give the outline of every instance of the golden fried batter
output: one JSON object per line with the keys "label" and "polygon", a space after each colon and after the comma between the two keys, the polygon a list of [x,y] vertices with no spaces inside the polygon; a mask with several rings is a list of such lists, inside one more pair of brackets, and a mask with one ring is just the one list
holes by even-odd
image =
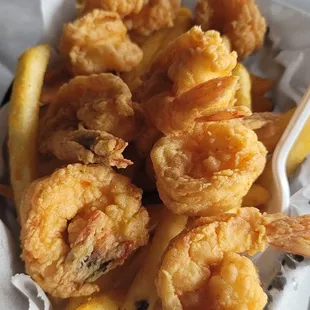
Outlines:
{"label": "golden fried batter", "polygon": [[310,216],[290,218],[281,214],[263,215],[256,208],[241,208],[234,214],[224,214],[208,218],[201,218],[193,222],[189,229],[178,236],[171,242],[163,257],[156,281],[157,291],[161,299],[164,310],[179,310],[200,309],[223,310],[262,310],[268,298],[260,286],[259,278],[252,262],[248,259],[239,255],[244,252],[253,255],[266,249],[269,243],[284,251],[289,251],[293,253],[308,256],[310,255],[309,244],[310,237],[309,232]]}
{"label": "golden fried batter", "polygon": [[174,26],[174,21],[176,14],[178,10],[181,6],[181,0],[149,0],[147,5],[145,5],[139,13],[133,13],[126,17],[124,21],[128,29],[144,35],[149,35],[153,32],[160,29]]}
{"label": "golden fried batter", "polygon": [[100,10],[96,9],[71,23],[64,26],[63,33],[60,42],[60,51],[66,60],[70,71],[75,75],[88,75],[94,73],[100,73],[108,71],[113,71],[126,72],[137,66],[142,59],[143,54],[140,48],[132,42],[127,34],[127,30],[120,17],[117,13]]}
{"label": "golden fried batter", "polygon": [[236,65],[236,60],[237,56],[235,52],[229,52],[220,35],[217,31],[211,31],[203,32],[200,27],[196,26],[187,32],[179,37],[168,45],[158,56],[152,67],[152,72],[165,71],[174,84],[174,93],[180,94],[199,84],[214,78],[229,75]]}
{"label": "golden fried batter", "polygon": [[252,184],[263,171],[266,161],[266,150],[253,131],[245,127],[237,120],[212,122],[198,123],[192,132],[183,132],[173,135],[168,135],[162,138],[155,144],[151,153],[151,157],[156,175],[158,191],[163,202],[172,212],[192,216],[203,216],[217,214],[240,206],[243,197],[248,191]]}
{"label": "golden fried batter", "polygon": [[215,121],[247,116],[251,113],[249,109],[245,107],[234,107],[238,78],[234,76],[228,76],[210,80],[206,82],[199,84],[188,91],[175,98],[169,96],[169,93],[165,92],[153,97],[143,105],[144,109],[156,128],[165,134],[174,133],[181,131],[190,131],[194,127],[196,122]]}
{"label": "golden fried batter", "polygon": [[40,153],[52,153],[60,159],[72,162],[80,161],[84,163],[97,163],[102,162],[119,167],[126,167],[131,161],[125,162],[121,154],[127,144],[125,141],[130,141],[139,133],[140,123],[140,116],[138,107],[132,103],[130,90],[124,82],[116,76],[111,74],[99,74],[101,75],[82,76],[76,77],[62,87],[59,91],[54,102],[49,105],[47,113],[45,117],[42,121],[42,128],[40,136]]}
{"label": "golden fried batter", "polygon": [[237,51],[239,59],[240,60],[244,59],[262,46],[266,30],[266,23],[254,1],[255,0],[199,0],[196,7],[196,23],[202,26],[204,30],[215,29],[228,37],[232,45],[233,50]]}
{"label": "golden fried batter", "polygon": [[120,16],[122,18],[132,13],[136,14],[140,12],[145,4],[147,4],[149,0],[76,0],[77,4],[76,7],[79,14],[84,14],[91,11],[95,9],[101,9],[107,11],[117,12]]}
{"label": "golden fried batter", "polygon": [[148,237],[147,224],[149,219],[147,212],[141,205],[142,192],[130,183],[129,179],[114,172],[111,168],[103,166],[74,164],[58,170],[48,177],[34,181],[26,191],[22,200],[22,207],[23,213],[21,217],[22,227],[21,236],[22,250],[22,256],[26,266],[27,273],[47,292],[54,296],[64,298],[76,296],[89,295],[98,290],[98,286],[91,283],[101,275],[122,264],[127,257],[137,248],[147,243]]}

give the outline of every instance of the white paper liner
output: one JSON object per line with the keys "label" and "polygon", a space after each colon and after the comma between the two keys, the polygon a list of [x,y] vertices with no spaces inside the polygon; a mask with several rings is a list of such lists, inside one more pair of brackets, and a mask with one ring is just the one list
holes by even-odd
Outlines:
{"label": "white paper liner", "polygon": [[[276,79],[280,78],[279,86],[273,96],[278,110],[285,111],[298,102],[310,80],[310,42],[309,38],[310,16],[304,12],[282,4],[289,0],[256,0],[268,22],[269,28],[269,41],[259,53],[249,58],[246,63],[252,73]],[[44,42],[57,43],[63,22],[70,20],[74,15],[74,0],[30,0],[26,3],[21,0],[2,0],[0,15],[0,40],[7,43],[0,45],[0,101],[11,82],[17,59],[20,53],[26,48],[33,45],[37,42]],[[310,268],[307,260],[297,261],[291,255],[284,255],[270,248],[264,254],[253,258],[259,269],[263,287],[271,298],[267,309],[308,309],[310,290]],[[0,309],[14,309],[47,310],[51,309],[51,305],[43,291],[27,275],[21,274],[21,262],[16,250],[18,246],[18,226],[8,211],[1,218],[10,229],[10,232],[0,219]],[[292,192],[290,214],[297,215],[310,213],[310,159],[307,159],[298,170],[291,182],[291,188]],[[0,110],[0,146],[4,143],[7,130],[7,116],[8,110],[7,106]],[[306,0],[291,0],[290,3],[310,10],[310,3]],[[0,156],[0,178],[4,176],[6,166],[2,156]],[[183,2],[192,9],[195,1],[188,0]],[[283,288],[279,289],[284,280]],[[284,260],[286,265],[281,266]],[[10,282],[11,276],[13,285]],[[12,19],[13,14],[16,18]]]}

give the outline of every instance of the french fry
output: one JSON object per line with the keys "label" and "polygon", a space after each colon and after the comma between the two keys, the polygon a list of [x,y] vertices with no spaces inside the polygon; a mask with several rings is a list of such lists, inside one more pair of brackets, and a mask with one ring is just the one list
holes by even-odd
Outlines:
{"label": "french fry", "polygon": [[270,194],[267,189],[262,186],[258,184],[253,184],[246,196],[243,199],[242,206],[245,207],[256,207],[264,204],[268,202],[268,201],[271,197]]}
{"label": "french fry", "polygon": [[239,81],[238,82],[240,87],[239,88],[236,92],[236,96],[235,97],[237,101],[236,101],[235,105],[238,106],[244,106],[250,109],[251,111],[251,81],[249,73],[245,67],[240,63],[238,63],[234,69],[232,74],[239,77]]}
{"label": "french fry", "polygon": [[159,51],[163,49],[166,46],[173,40],[189,29],[193,22],[191,13],[187,8],[183,8],[178,11],[175,21],[175,25],[171,28],[168,28],[160,30],[149,36],[141,46],[143,53],[143,58],[140,64],[130,72],[121,74],[121,77],[129,87],[131,91],[134,91],[137,87],[141,85],[141,76],[149,70]]}
{"label": "french fry", "polygon": [[101,293],[100,294],[93,296],[89,297],[75,298],[70,299],[70,300],[66,308],[66,310],[118,310],[124,298],[124,292],[122,291],[113,291],[109,292]]}
{"label": "french fry", "polygon": [[9,124],[8,134],[9,138],[8,142],[11,179],[17,210],[20,214],[19,208],[22,194],[24,190],[37,176],[36,168],[37,158],[37,135],[39,119],[39,99],[43,83],[44,76],[50,56],[50,49],[48,45],[40,45],[25,51],[19,60],[10,103]]}
{"label": "french fry", "polygon": [[171,239],[177,235],[185,228],[187,221],[187,216],[174,215],[164,208],[163,213],[162,221],[158,226],[151,244],[150,250],[143,265],[130,288],[125,300],[121,308],[123,310],[129,310],[146,309],[151,310],[155,307],[158,297],[155,285],[155,279],[160,261],[163,253],[167,247]]}

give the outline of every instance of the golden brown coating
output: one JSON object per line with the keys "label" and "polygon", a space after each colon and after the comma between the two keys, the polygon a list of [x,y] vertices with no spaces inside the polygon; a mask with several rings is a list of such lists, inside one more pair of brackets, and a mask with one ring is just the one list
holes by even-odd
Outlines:
{"label": "golden brown coating", "polygon": [[242,309],[253,310],[262,310],[267,301],[267,297],[260,285],[258,274],[252,262],[247,258],[238,255],[245,252],[253,255],[266,249],[269,243],[280,248],[279,249],[297,254],[309,256],[310,252],[309,242],[310,238],[309,230],[310,216],[290,218],[281,214],[263,215],[255,208],[241,208],[234,214],[223,214],[208,218],[200,218],[193,221],[188,230],[183,232],[171,242],[163,257],[156,281],[157,291],[161,299],[164,310],[187,310],[191,309],[236,310]]}
{"label": "golden brown coating", "polygon": [[152,72],[165,71],[174,84],[173,89],[176,94],[180,94],[199,84],[214,78],[229,75],[236,65],[236,60],[237,56],[235,52],[229,52],[220,35],[217,31],[211,31],[203,32],[200,27],[195,26],[169,44],[158,56],[152,67]]}
{"label": "golden brown coating", "polygon": [[119,15],[114,12],[110,12],[97,9],[64,26],[59,48],[61,53],[66,60],[69,70],[75,75],[86,75],[111,71],[127,72],[139,64],[143,56],[141,49],[131,41],[127,33],[127,30]]}
{"label": "golden brown coating", "polygon": [[225,76],[227,77],[216,78],[200,84],[196,86],[176,97],[171,97],[169,93],[165,92],[153,97],[142,105],[145,111],[157,129],[165,134],[174,133],[181,131],[191,131],[197,122],[223,120],[247,116],[251,113],[248,108],[241,106],[234,107],[238,78],[234,76]]}
{"label": "golden brown coating", "polygon": [[263,43],[266,31],[266,22],[256,5],[254,0],[199,0],[196,7],[196,23],[202,26],[204,30],[215,29],[228,37],[232,45],[232,47],[238,54],[239,60],[244,59],[261,47]]}
{"label": "golden brown coating", "polygon": [[192,216],[201,216],[214,215],[241,206],[242,199],[248,191],[252,184],[263,171],[266,161],[266,150],[253,131],[245,127],[237,120],[212,122],[198,123],[192,132],[183,132],[173,135],[168,135],[160,139],[154,146],[151,155],[157,181],[157,187],[161,198],[166,206],[174,213]]}
{"label": "golden brown coating", "polygon": [[54,296],[64,298],[78,296],[89,295],[98,290],[98,285],[91,283],[101,275],[122,264],[127,257],[137,248],[147,243],[148,237],[147,225],[149,220],[147,212],[141,205],[142,192],[130,183],[129,179],[116,173],[110,168],[103,166],[74,164],[58,170],[50,176],[33,182],[26,191],[22,200],[22,208],[23,212],[21,216],[22,228],[21,234],[22,256],[26,266],[27,273],[46,291]]}
{"label": "golden brown coating", "polygon": [[60,159],[72,162],[80,161],[86,164],[103,162],[120,167],[124,167],[131,163],[124,160],[121,154],[124,149],[127,145],[126,141],[130,141],[139,133],[140,123],[140,113],[138,107],[132,103],[130,90],[124,82],[116,76],[111,74],[99,74],[101,75],[82,76],[76,77],[63,86],[59,91],[54,102],[49,105],[47,113],[42,121],[42,131],[40,137],[40,153],[52,153]]}
{"label": "golden brown coating", "polygon": [[154,31],[173,26],[177,11],[181,8],[181,0],[149,0],[147,5],[145,5],[139,13],[134,13],[127,16],[124,21],[128,29],[144,35],[149,35]]}
{"label": "golden brown coating", "polygon": [[77,4],[76,5],[77,12],[82,15],[95,9],[102,9],[102,10],[115,12],[119,14],[121,18],[122,18],[132,13],[138,14],[142,10],[143,6],[147,4],[148,0],[76,0]]}

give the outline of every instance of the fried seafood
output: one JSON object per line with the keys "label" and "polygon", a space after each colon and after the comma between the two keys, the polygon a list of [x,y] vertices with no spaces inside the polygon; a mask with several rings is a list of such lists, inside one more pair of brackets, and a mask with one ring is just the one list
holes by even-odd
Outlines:
{"label": "fried seafood", "polygon": [[139,13],[135,14],[135,13],[131,14],[124,19],[124,22],[129,30],[133,30],[133,31],[146,36],[157,30],[164,28],[171,27],[174,25],[174,20],[176,16],[176,12],[180,9],[181,5],[181,0],[149,0],[147,5],[145,5]]}
{"label": "fried seafood", "polygon": [[165,134],[174,133],[181,131],[190,131],[194,127],[196,122],[221,120],[247,116],[251,114],[249,109],[242,106],[234,107],[238,78],[234,76],[228,76],[209,80],[209,81],[199,84],[188,91],[176,97],[171,97],[169,93],[165,92],[153,97],[143,105],[145,111],[157,129]]}
{"label": "fried seafood", "polygon": [[214,29],[219,31],[228,37],[232,45],[232,49],[238,53],[239,60],[244,59],[261,47],[263,43],[266,31],[266,23],[257,6],[254,0],[199,0],[196,7],[196,20],[197,24],[201,25],[204,30]]}
{"label": "fried seafood", "polygon": [[239,120],[231,120],[202,123],[198,123],[191,132],[182,132],[172,135],[168,135],[162,138],[155,144],[151,153],[151,157],[157,180],[157,187],[161,198],[166,206],[174,213],[192,216],[200,216],[215,215],[240,206],[242,199],[258,176],[262,173],[266,160],[266,150],[253,131],[243,126]]}
{"label": "fried seafood", "polygon": [[[262,113],[255,113],[244,120],[243,121],[246,126],[253,129],[257,135],[259,140],[263,143],[269,152],[273,152],[279,141],[292,116],[295,110],[294,108],[286,113],[281,115],[281,114],[272,113],[268,112]],[[253,127],[256,126],[256,128]]]}
{"label": "fried seafood", "polygon": [[115,12],[119,14],[121,18],[122,18],[132,13],[138,14],[142,10],[143,6],[147,4],[150,0],[76,0],[77,4],[76,3],[76,8],[79,14],[81,15],[91,11],[95,9],[102,9],[102,10]]}
{"label": "fried seafood", "polygon": [[[133,92],[137,88],[142,85],[142,78],[149,70],[152,64],[156,58],[159,52],[167,46],[170,42],[174,40],[192,27],[193,22],[191,13],[187,8],[182,8],[177,11],[175,20],[173,28],[166,28],[156,32],[147,37],[145,41],[141,44],[141,48],[143,52],[143,58],[139,65],[129,72],[122,73],[121,77]],[[131,38],[133,37],[131,34]]]}
{"label": "fried seafood", "polygon": [[235,52],[230,52],[227,48],[218,32],[214,30],[203,32],[200,27],[195,26],[172,42],[159,54],[152,67],[152,72],[166,72],[173,83],[173,89],[175,94],[179,95],[184,92],[199,84],[214,78],[230,75],[236,64],[236,60],[237,56]]}
{"label": "fried seafood", "polygon": [[54,296],[64,298],[76,296],[90,295],[98,290],[98,285],[91,283],[101,275],[122,264],[127,257],[137,248],[147,243],[148,239],[147,225],[149,220],[147,212],[141,205],[142,192],[130,183],[129,179],[116,173],[110,167],[92,165],[86,166],[75,164],[54,172],[51,176],[33,182],[24,194],[22,205],[23,214],[21,214],[22,229],[21,234],[22,256],[26,266],[26,271],[44,290]]}
{"label": "fried seafood", "polygon": [[281,214],[263,215],[255,208],[242,208],[235,214],[223,214],[214,217],[195,219],[190,228],[182,233],[172,241],[164,255],[156,280],[157,291],[162,301],[163,309],[167,310],[196,309],[224,309],[237,310],[241,309],[262,310],[267,302],[267,297],[260,285],[259,278],[254,265],[248,258],[239,255],[244,252],[253,255],[266,249],[269,244],[281,250],[306,256],[310,256],[310,215],[290,218]]}
{"label": "fried seafood", "polygon": [[130,162],[123,159],[122,152],[127,145],[126,141],[130,141],[138,134],[140,125],[140,116],[138,106],[132,103],[130,91],[125,83],[119,78],[111,74],[101,74],[84,77],[82,76],[76,77],[62,87],[59,91],[54,102],[49,105],[47,113],[43,119],[42,124],[42,130],[40,138],[40,152],[53,154],[62,160],[72,162],[80,161],[84,163],[103,163],[107,162],[118,167],[126,167]]}
{"label": "fried seafood", "polygon": [[137,66],[142,59],[143,54],[140,48],[130,40],[125,26],[117,13],[100,10],[95,10],[72,22],[64,26],[59,48],[61,53],[67,62],[69,70],[75,75],[87,75],[95,73],[100,73],[110,71],[126,72]]}

